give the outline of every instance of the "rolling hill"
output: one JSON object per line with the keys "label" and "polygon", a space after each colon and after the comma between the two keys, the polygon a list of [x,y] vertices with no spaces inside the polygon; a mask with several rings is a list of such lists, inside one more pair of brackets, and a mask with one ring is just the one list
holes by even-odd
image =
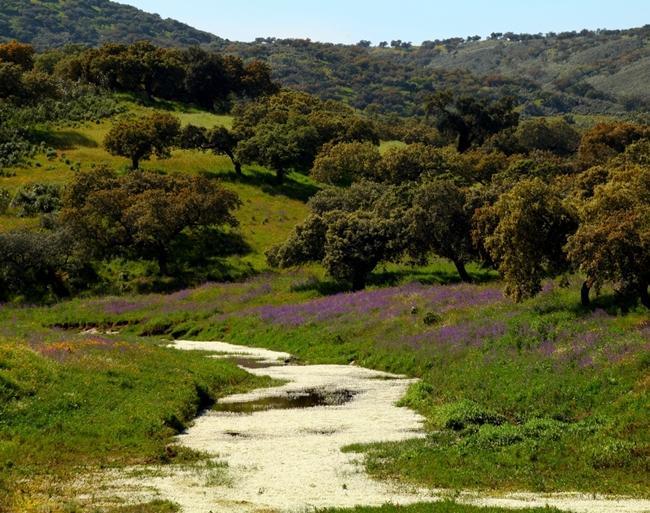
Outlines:
{"label": "rolling hill", "polygon": [[107,42],[129,42],[146,38],[159,45],[172,46],[201,45],[246,58],[260,58],[270,63],[276,80],[284,86],[343,101],[367,111],[411,116],[422,113],[421,106],[432,91],[443,88],[452,88],[460,93],[494,97],[511,94],[519,100],[525,115],[574,114],[632,116],[650,109],[650,91],[646,86],[650,71],[650,26],[626,30],[607,30],[538,34],[494,34],[485,40],[475,37],[428,41],[419,46],[399,41],[377,47],[364,42],[354,45],[321,43],[298,39],[259,38],[253,43],[231,42],[175,21],[107,0],[3,0],[0,15],[0,40],[16,39],[34,44],[39,50],[73,43],[94,46]]}
{"label": "rolling hill", "polygon": [[14,39],[31,43],[40,50],[47,48],[69,44],[80,44],[94,46],[107,42],[131,42],[147,38],[156,44],[164,46],[209,44],[219,41],[217,37],[174,20],[162,18],[155,14],[150,14],[133,7],[106,0],[2,0],[0,12],[0,39]]}

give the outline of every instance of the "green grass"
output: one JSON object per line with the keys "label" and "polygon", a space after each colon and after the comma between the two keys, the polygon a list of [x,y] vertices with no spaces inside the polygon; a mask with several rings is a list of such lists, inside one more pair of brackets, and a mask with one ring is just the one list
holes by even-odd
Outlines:
{"label": "green grass", "polygon": [[[459,504],[451,501],[443,501],[443,502],[424,504],[419,504],[404,506],[387,505],[380,507],[359,507],[352,509],[335,509],[319,510],[318,513],[500,513],[513,512],[509,509],[488,507],[479,507]],[[523,510],[527,513],[552,513],[560,511],[553,508],[532,508]]]}
{"label": "green grass", "polygon": [[[357,296],[372,306],[375,296],[396,291],[387,302],[358,311],[354,304],[335,314],[326,313],[338,302],[350,298],[317,267],[269,273],[262,252],[284,238],[307,213],[305,202],[318,188],[308,177],[292,173],[284,186],[275,186],[273,173],[258,166],[245,166],[243,178],[235,175],[229,159],[195,151],[174,151],[170,159],[145,161],[144,169],[200,174],[219,180],[242,197],[238,230],[250,251],[218,260],[205,276],[257,276],[238,283],[208,284],[169,295],[156,294],[76,299],[47,307],[0,306],[0,491],[0,506],[13,501],[15,511],[65,510],[50,494],[66,496],[68,478],[83,469],[169,459],[165,447],[172,434],[188,422],[205,399],[259,383],[228,364],[160,347],[158,336],[219,340],[289,351],[308,363],[352,363],[421,378],[403,402],[426,416],[426,439],[347,449],[366,452],[368,470],[375,476],[452,489],[564,491],[575,490],[648,496],[650,485],[649,365],[647,311],[635,307],[622,311],[607,290],[596,302],[598,314],[580,308],[577,278],[567,290],[556,285],[534,299],[518,305],[502,299],[476,302],[484,293],[497,298],[499,286],[495,273],[473,266],[468,269],[480,286],[460,286],[453,266],[441,260],[416,269],[405,264],[380,265],[370,280],[370,290]],[[37,182],[65,184],[80,170],[104,163],[126,172],[127,160],[106,154],[101,144],[111,120],[96,124],[50,129],[49,142],[57,148],[54,158],[39,155],[29,164],[11,169],[15,176],[0,177],[0,187],[14,191],[26,184]],[[148,273],[148,262],[110,262],[101,270],[119,293]],[[495,512],[447,503],[435,505],[357,509],[357,512],[452,513]],[[176,112],[183,122],[207,126],[231,123],[231,119],[175,104],[155,105]],[[0,230],[38,227],[38,218],[20,219],[11,212],[0,217]],[[69,334],[88,327],[120,328],[120,337],[98,337]],[[114,511],[160,513],[174,510],[167,502]],[[292,311],[313,312],[297,322],[285,321]],[[415,291],[403,286],[416,280],[426,286]],[[123,289],[116,276],[128,275]],[[285,319],[272,306],[283,306]],[[129,102],[135,112],[146,108]],[[439,299],[451,293],[451,304]],[[382,152],[396,143],[384,142]],[[258,309],[272,312],[264,319]]]}
{"label": "green grass", "polygon": [[[237,215],[240,222],[239,232],[251,250],[249,254],[238,256],[224,263],[242,271],[234,271],[243,275],[266,270],[264,250],[286,237],[292,228],[307,215],[305,201],[319,189],[308,177],[295,173],[290,174],[283,186],[276,185],[273,173],[259,166],[244,166],[244,177],[238,177],[234,172],[231,162],[227,157],[199,151],[175,150],[169,159],[153,159],[143,162],[142,169],[204,175],[222,181],[226,186],[239,194],[243,204]],[[23,186],[34,183],[46,183],[64,185],[70,181],[78,170],[88,170],[96,166],[105,165],[127,172],[128,160],[110,155],[103,149],[103,140],[112,123],[111,119],[98,123],[90,123],[77,127],[56,127],[43,130],[43,135],[56,150],[55,156],[38,155],[25,164],[6,170],[14,176],[0,177],[0,187],[14,193]],[[228,126],[232,124],[232,116],[217,115],[177,104],[168,106],[183,122],[206,126],[220,125]],[[38,218],[20,219],[11,211],[6,215],[0,216],[0,231],[38,226]],[[133,112],[139,112],[146,108],[131,102],[127,102]]]}
{"label": "green grass", "polygon": [[160,346],[154,341],[142,341],[129,336],[112,337],[70,334],[41,329],[35,322],[15,320],[12,326],[3,321],[3,332],[12,331],[12,336],[0,335],[0,504],[18,511],[35,511],[34,497],[45,497],[53,492],[65,495],[69,491],[68,480],[95,468],[143,463],[182,462],[197,456],[185,450],[170,452],[167,448],[172,436],[187,426],[201,408],[207,407],[220,395],[270,384],[269,380],[253,377],[229,362],[208,359],[199,354],[186,354]]}
{"label": "green grass", "polygon": [[[309,363],[352,363],[418,377],[423,381],[412,388],[403,402],[426,416],[428,436],[422,440],[349,448],[368,452],[367,467],[374,476],[451,489],[530,490],[545,492],[573,490],[647,496],[650,485],[648,469],[650,393],[647,312],[639,307],[623,313],[607,292],[597,300],[597,313],[579,307],[579,282],[574,280],[567,289],[554,285],[538,297],[519,305],[499,297],[499,284],[485,275],[486,284],[473,286],[447,284],[453,277],[451,265],[439,262],[429,267],[412,271],[400,266],[377,273],[394,281],[395,289],[374,288],[356,295],[322,296],[337,292],[335,284],[324,281],[320,270],[264,275],[242,283],[207,285],[172,296],[152,295],[117,299],[78,300],[35,311],[11,313],[15,316],[38,316],[44,324],[72,327],[123,325],[124,330],[135,335],[162,335],[231,342],[288,351]],[[360,307],[353,303],[334,314],[326,313],[348,297],[359,297]],[[402,285],[415,279],[430,284],[413,290]],[[393,294],[387,303],[379,302],[375,308],[366,307],[385,293]],[[296,317],[291,312],[308,312]]]}

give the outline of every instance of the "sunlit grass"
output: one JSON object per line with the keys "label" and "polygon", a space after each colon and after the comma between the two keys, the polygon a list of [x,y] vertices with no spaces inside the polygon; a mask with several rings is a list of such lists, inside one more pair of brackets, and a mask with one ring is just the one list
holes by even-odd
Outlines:
{"label": "sunlit grass", "polygon": [[[239,230],[252,250],[251,254],[236,258],[260,271],[266,268],[264,252],[267,248],[285,238],[293,227],[307,215],[305,201],[317,188],[306,176],[291,174],[285,187],[275,186],[273,173],[259,166],[244,166],[244,179],[235,176],[231,159],[214,153],[188,150],[174,150],[168,159],[153,158],[142,162],[142,169],[147,170],[206,175],[221,181],[229,188],[238,193],[243,203],[237,214],[240,224]],[[105,165],[122,172],[128,172],[129,159],[111,155],[103,148],[103,141],[112,123],[111,119],[98,123],[91,123],[78,127],[67,127],[53,128],[47,136],[56,151],[55,155],[40,154],[26,164],[7,169],[8,173],[15,176],[0,177],[0,186],[13,194],[20,188],[33,183],[67,184],[78,170],[89,170],[94,167]],[[175,113],[183,122],[208,127],[217,125],[232,126],[232,116],[218,115],[192,108],[177,106]],[[38,226],[38,219],[20,219],[10,214],[0,217],[0,231],[6,231],[18,228]],[[147,110],[137,104],[128,103],[135,112]]]}

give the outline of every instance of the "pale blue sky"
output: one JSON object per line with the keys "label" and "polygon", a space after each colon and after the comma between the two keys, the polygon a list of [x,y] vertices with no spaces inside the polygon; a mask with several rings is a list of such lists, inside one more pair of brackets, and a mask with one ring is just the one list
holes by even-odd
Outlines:
{"label": "pale blue sky", "polygon": [[306,37],[319,41],[354,43],[364,38],[376,43],[383,40],[400,39],[417,43],[422,41],[457,36],[488,35],[492,32],[525,32],[529,33],[602,28],[629,28],[650,24],[650,0],[389,0],[326,0],[320,1],[290,0],[120,0],[144,10],[179,20],[198,28],[232,40],[249,41],[259,36],[292,37]]}

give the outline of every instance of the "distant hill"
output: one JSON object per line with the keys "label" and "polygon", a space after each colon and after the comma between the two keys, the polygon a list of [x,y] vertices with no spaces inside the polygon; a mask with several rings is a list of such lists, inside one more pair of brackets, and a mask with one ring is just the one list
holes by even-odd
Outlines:
{"label": "distant hill", "polygon": [[397,40],[380,48],[364,42],[357,45],[339,45],[296,39],[260,38],[253,43],[231,42],[175,21],[107,0],[0,0],[0,40],[15,39],[31,43],[40,49],[74,43],[96,46],[104,42],[130,42],[144,38],[163,46],[201,45],[248,58],[260,58],[270,63],[276,80],[285,86],[310,92],[325,98],[343,100],[358,108],[377,112],[404,115],[420,114],[427,95],[439,88],[451,88],[460,93],[495,97],[507,94],[517,97],[526,115],[575,114],[634,115],[650,112],[650,25],[637,29],[570,32],[542,35],[516,34],[494,34],[486,41],[476,37],[428,41],[417,47]]}
{"label": "distant hill", "polygon": [[143,39],[148,39],[157,44],[167,46],[208,44],[218,42],[220,38],[174,20],[162,18],[155,14],[150,14],[136,8],[105,0],[0,0],[0,39],[16,39],[24,42],[28,42],[41,49],[73,43],[95,46],[107,42],[131,42]]}
{"label": "distant hill", "polygon": [[426,42],[419,46],[395,42],[396,47],[370,47],[366,44],[352,45],[335,45],[296,40],[258,39],[256,43],[225,43],[225,50],[242,56],[267,59],[271,65],[276,79],[285,85],[305,90],[325,97],[346,100],[358,107],[410,115],[418,111],[426,96],[433,90],[448,87],[460,92],[492,96],[511,94],[518,98],[529,115],[562,113],[595,114],[620,114],[650,110],[650,25],[638,29],[571,32],[544,36],[523,34],[496,34],[488,40],[458,38]]}

